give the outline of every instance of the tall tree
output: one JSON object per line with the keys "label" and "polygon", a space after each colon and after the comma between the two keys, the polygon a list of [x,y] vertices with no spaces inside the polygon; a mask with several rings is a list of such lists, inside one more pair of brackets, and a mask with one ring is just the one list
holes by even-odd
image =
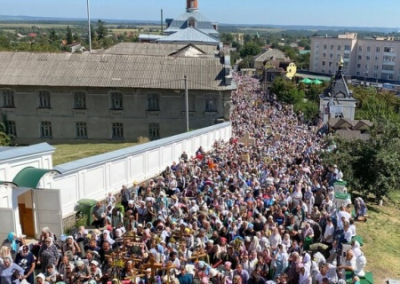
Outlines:
{"label": "tall tree", "polygon": [[97,23],[97,30],[96,28],[97,37],[100,41],[102,39],[107,35],[108,31],[105,25],[105,22],[99,19]]}
{"label": "tall tree", "polygon": [[242,58],[245,58],[247,56],[254,56],[262,52],[262,48],[256,43],[251,41],[244,44],[244,45],[240,50],[240,54]]}
{"label": "tall tree", "polygon": [[66,38],[67,44],[72,44],[73,42],[73,37],[71,29],[68,25],[67,28]]}

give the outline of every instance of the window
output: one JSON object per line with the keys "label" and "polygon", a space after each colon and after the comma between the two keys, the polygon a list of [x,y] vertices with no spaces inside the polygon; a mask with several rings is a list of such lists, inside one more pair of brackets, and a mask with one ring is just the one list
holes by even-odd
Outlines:
{"label": "window", "polygon": [[351,47],[350,49],[350,45],[345,45],[344,48],[345,51],[350,51]]}
{"label": "window", "polygon": [[39,108],[51,108],[50,96],[50,92],[45,90],[41,90],[43,91],[39,91]]}
{"label": "window", "polygon": [[380,46],[376,47],[376,53],[379,53],[380,51],[380,47],[378,47]]}
{"label": "window", "polygon": [[112,126],[112,138],[115,139],[123,139],[124,137],[123,124],[121,123],[113,123]]}
{"label": "window", "polygon": [[1,91],[2,97],[2,104],[4,108],[13,108],[15,107],[14,100],[14,91],[10,89],[5,89]]}
{"label": "window", "polygon": [[368,70],[369,69],[369,65],[365,65],[365,69]]}
{"label": "window", "polygon": [[160,127],[158,123],[150,123],[149,126],[149,139],[152,140],[156,140],[160,138]]}
{"label": "window", "polygon": [[327,45],[325,43],[323,47],[326,51],[327,48]]}
{"label": "window", "polygon": [[362,56],[360,55],[358,55],[358,60],[362,60]]}
{"label": "window", "polygon": [[205,97],[205,105],[206,103],[205,110],[207,112],[216,112],[217,110],[217,100],[216,96],[212,95],[209,95]]}
{"label": "window", "polygon": [[376,78],[378,77],[378,74],[374,72],[373,77]]}
{"label": "window", "polygon": [[77,109],[86,109],[86,93],[84,92],[78,91],[74,93],[74,108]]}
{"label": "window", "polygon": [[187,24],[188,22],[188,27],[192,27],[195,28],[196,26],[196,22],[195,18],[191,17],[189,18]]}
{"label": "window", "polygon": [[333,66],[332,65],[332,62],[329,62],[329,67]]}
{"label": "window", "polygon": [[331,50],[334,50],[334,47],[336,46],[332,45],[330,47]]}
{"label": "window", "polygon": [[357,64],[357,68],[361,68],[361,65],[359,64]]}
{"label": "window", "polygon": [[325,66],[325,61],[322,61],[322,66]]}
{"label": "window", "polygon": [[370,56],[366,56],[366,60],[369,61],[370,60]]}
{"label": "window", "polygon": [[76,125],[76,138],[87,138],[87,126],[86,122],[77,122]]}
{"label": "window", "polygon": [[371,46],[367,46],[367,52],[371,52]]}
{"label": "window", "polygon": [[356,75],[359,76],[360,76],[360,72],[356,72]]}
{"label": "window", "polygon": [[11,136],[15,137],[17,136],[16,129],[16,125],[15,121],[7,121],[7,134]]}
{"label": "window", "polygon": [[396,49],[392,47],[384,47],[384,52],[395,53],[396,51]]}
{"label": "window", "polygon": [[359,46],[358,49],[359,52],[362,52],[362,46]]}
{"label": "window", "polygon": [[42,121],[40,127],[40,133],[42,138],[52,138],[52,127],[51,122],[47,121]]}
{"label": "window", "polygon": [[338,45],[338,51],[341,51],[342,48],[341,45]]}
{"label": "window", "polygon": [[148,94],[148,111],[159,111],[160,109],[160,98],[159,94]]}
{"label": "window", "polygon": [[394,66],[387,65],[383,65],[382,68],[382,70],[393,71],[394,71]]}
{"label": "window", "polygon": [[123,94],[120,92],[112,92],[110,93],[111,97],[111,109],[116,110],[122,110],[123,108]]}
{"label": "window", "polygon": [[378,65],[374,65],[374,69],[377,70],[379,69],[379,66]]}
{"label": "window", "polygon": [[379,59],[379,57],[377,56],[375,56],[375,61],[378,61]]}

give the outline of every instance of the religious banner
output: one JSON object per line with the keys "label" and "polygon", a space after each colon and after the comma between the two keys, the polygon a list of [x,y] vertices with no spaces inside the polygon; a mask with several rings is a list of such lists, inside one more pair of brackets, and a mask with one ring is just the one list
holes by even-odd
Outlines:
{"label": "religious banner", "polygon": [[250,163],[250,155],[247,153],[245,153],[241,155],[242,162],[243,161],[244,161],[248,163]]}

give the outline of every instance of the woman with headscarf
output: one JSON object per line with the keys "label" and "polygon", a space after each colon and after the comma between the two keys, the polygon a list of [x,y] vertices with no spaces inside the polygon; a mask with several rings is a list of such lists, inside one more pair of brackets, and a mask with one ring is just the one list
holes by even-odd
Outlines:
{"label": "woman with headscarf", "polygon": [[40,248],[39,253],[37,264],[41,264],[42,270],[44,273],[46,270],[47,265],[52,264],[56,266],[57,266],[59,256],[57,247],[54,245],[52,237],[48,237],[45,241]]}
{"label": "woman with headscarf", "polygon": [[104,230],[102,234],[102,241],[101,246],[104,241],[106,241],[112,246],[114,245],[115,241],[115,240],[111,238],[110,231],[108,230]]}
{"label": "woman with headscarf", "polygon": [[356,220],[361,221],[366,221],[367,208],[364,201],[361,197],[359,197],[355,199],[355,206]]}
{"label": "woman with headscarf", "polygon": [[24,269],[18,265],[14,263],[13,262],[11,257],[5,257],[3,260],[3,264],[0,265],[0,283],[3,284],[13,284],[15,279],[20,279],[25,278],[24,271]]}
{"label": "woman with headscarf", "polygon": [[17,234],[16,236],[15,232],[10,232],[7,237],[7,239],[3,241],[2,246],[6,246],[10,248],[10,252],[12,256],[13,260],[14,259],[18,251],[18,247]]}
{"label": "woman with headscarf", "polygon": [[280,234],[278,228],[274,228],[273,232],[270,237],[269,239],[270,245],[272,250],[275,250],[279,244],[280,245],[282,243],[282,239]]}
{"label": "woman with headscarf", "polygon": [[261,247],[259,242],[259,238],[256,236],[254,236],[251,243],[250,242],[249,251],[252,251],[261,252]]}
{"label": "woman with headscarf", "polygon": [[21,250],[17,255],[15,259],[15,263],[25,270],[24,271],[25,279],[30,283],[34,283],[34,272],[33,274],[36,264],[36,257],[29,251],[29,247],[26,245],[24,245]]}
{"label": "woman with headscarf", "polygon": [[310,284],[312,283],[312,279],[309,270],[303,265],[305,264],[300,264],[298,265],[299,271],[299,284]]}
{"label": "woman with headscarf", "polygon": [[49,282],[50,283],[56,283],[59,277],[59,274],[56,268],[53,264],[49,264],[46,266],[46,270],[44,274],[45,276],[45,281]]}
{"label": "woman with headscarf", "polygon": [[274,279],[280,274],[284,272],[288,266],[288,255],[286,251],[285,246],[281,244],[278,244],[277,249],[274,254],[273,257],[273,267],[275,271],[274,274]]}

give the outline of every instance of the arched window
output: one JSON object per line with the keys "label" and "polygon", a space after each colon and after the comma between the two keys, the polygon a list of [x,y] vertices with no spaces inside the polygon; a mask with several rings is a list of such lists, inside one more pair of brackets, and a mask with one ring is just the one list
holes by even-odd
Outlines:
{"label": "arched window", "polygon": [[192,17],[190,17],[187,22],[188,22],[188,27],[191,27],[196,28],[196,19]]}

